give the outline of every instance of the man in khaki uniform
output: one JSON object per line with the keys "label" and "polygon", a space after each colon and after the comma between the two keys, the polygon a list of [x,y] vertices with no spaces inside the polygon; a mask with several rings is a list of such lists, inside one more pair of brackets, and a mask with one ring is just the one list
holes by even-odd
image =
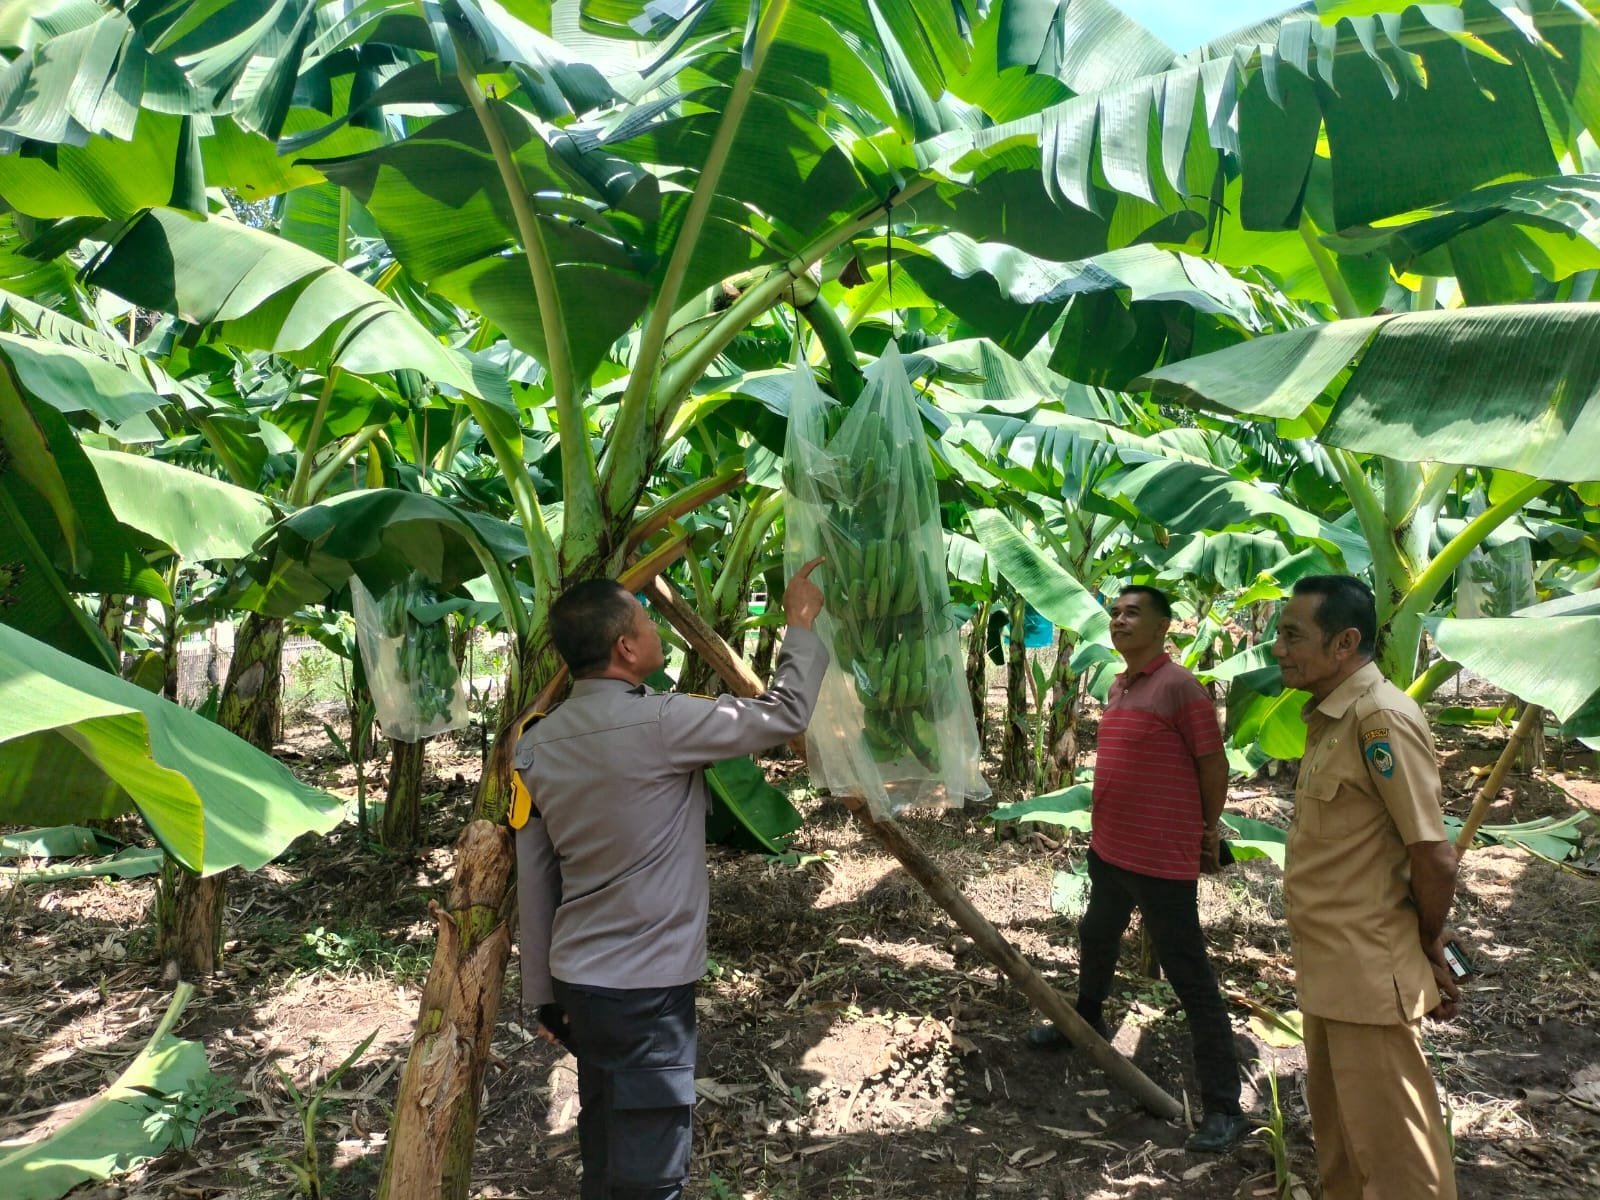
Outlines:
{"label": "man in khaki uniform", "polygon": [[1459,995],[1443,956],[1443,928],[1453,895],[1457,859],[1440,820],[1440,785],[1432,736],[1416,703],[1385,679],[1373,660],[1376,620],[1372,592],[1348,575],[1300,579],[1281,616],[1273,650],[1287,686],[1308,691],[1306,751],[1298,777],[1284,885],[1308,1063],[1307,1089],[1324,1200],[1455,1200],[1454,1172],[1437,1093],[1420,1040],[1421,1017],[1453,1017]]}

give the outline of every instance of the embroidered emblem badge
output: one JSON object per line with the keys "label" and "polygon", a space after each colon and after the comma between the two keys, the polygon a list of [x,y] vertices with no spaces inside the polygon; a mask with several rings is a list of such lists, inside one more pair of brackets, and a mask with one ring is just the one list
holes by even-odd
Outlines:
{"label": "embroidered emblem badge", "polygon": [[1395,763],[1391,748],[1387,741],[1378,741],[1366,746],[1365,753],[1375,769],[1385,778],[1392,777],[1395,767]]}
{"label": "embroidered emblem badge", "polygon": [[1362,732],[1361,737],[1361,744],[1364,748],[1372,742],[1380,740],[1387,739],[1389,732],[1387,728],[1381,727]]}

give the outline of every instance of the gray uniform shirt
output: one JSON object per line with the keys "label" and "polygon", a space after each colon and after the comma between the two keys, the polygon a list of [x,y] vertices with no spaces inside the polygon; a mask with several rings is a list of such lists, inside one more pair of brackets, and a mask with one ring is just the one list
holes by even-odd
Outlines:
{"label": "gray uniform shirt", "polygon": [[553,1001],[552,975],[571,985],[619,988],[671,987],[695,981],[705,972],[708,884],[705,862],[706,792],[702,768],[711,762],[771,747],[801,733],[811,719],[829,657],[814,631],[791,626],[782,644],[771,688],[758,698],[658,693],[614,679],[580,679],[560,707],[528,729],[516,746],[515,764],[533,798],[534,814],[516,836],[523,1002],[530,1007]]}

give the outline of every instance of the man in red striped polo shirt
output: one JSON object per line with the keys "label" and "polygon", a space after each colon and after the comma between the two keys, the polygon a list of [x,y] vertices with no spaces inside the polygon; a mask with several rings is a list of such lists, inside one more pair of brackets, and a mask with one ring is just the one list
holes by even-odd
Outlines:
{"label": "man in red striped polo shirt", "polygon": [[[1113,683],[1098,732],[1093,799],[1093,832],[1088,858],[1091,897],[1080,925],[1080,982],[1076,1008],[1088,1023],[1109,1040],[1102,1013],[1112,985],[1121,940],[1136,906],[1189,1022],[1205,1118],[1188,1142],[1190,1150],[1221,1151],[1236,1142],[1249,1126],[1240,1109],[1240,1082],[1231,1024],[1207,955],[1197,907],[1197,876],[1219,870],[1220,819],[1226,796],[1228,769],[1215,709],[1209,696],[1190,673],[1167,656],[1164,647],[1172,613],[1169,598],[1155,587],[1133,586],[1121,591],[1111,609],[1111,639],[1127,666]],[[1030,1031],[1029,1040],[1040,1047],[1061,1043],[1060,1033],[1051,1025]]]}

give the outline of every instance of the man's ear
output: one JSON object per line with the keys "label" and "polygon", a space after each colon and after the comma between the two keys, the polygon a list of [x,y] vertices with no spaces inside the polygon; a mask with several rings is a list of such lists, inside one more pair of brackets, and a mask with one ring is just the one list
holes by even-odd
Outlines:
{"label": "man's ear", "polygon": [[1353,627],[1342,630],[1337,636],[1336,648],[1341,655],[1355,654],[1360,643],[1360,632]]}

